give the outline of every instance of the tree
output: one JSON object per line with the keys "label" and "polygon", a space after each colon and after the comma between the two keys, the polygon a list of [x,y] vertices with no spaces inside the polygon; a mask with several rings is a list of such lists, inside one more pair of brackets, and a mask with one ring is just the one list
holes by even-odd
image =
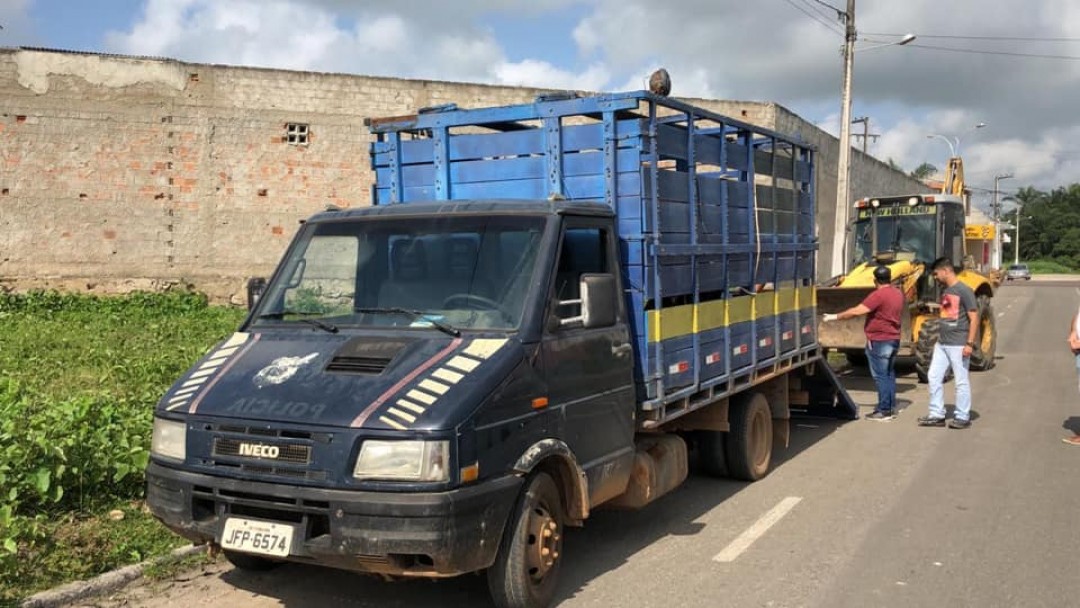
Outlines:
{"label": "tree", "polygon": [[924,180],[936,174],[938,170],[937,167],[927,162],[924,162],[910,172],[910,176],[915,179]]}
{"label": "tree", "polygon": [[886,164],[892,169],[899,172],[903,172],[902,166],[897,163],[891,156],[886,160]]}

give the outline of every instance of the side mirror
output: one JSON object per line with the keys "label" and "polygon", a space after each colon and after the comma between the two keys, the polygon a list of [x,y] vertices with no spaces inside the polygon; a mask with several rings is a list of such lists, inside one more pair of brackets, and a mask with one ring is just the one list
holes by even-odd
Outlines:
{"label": "side mirror", "polygon": [[246,287],[247,293],[247,305],[249,310],[253,309],[265,291],[267,284],[267,279],[263,277],[256,277],[248,280]]}
{"label": "side mirror", "polygon": [[582,308],[583,324],[585,328],[600,327],[608,327],[615,324],[617,307],[615,277],[611,274],[586,274],[581,277]]}
{"label": "side mirror", "polygon": [[581,300],[559,302],[561,305],[580,304],[581,308],[581,316],[563,319],[559,323],[564,326],[580,323],[585,328],[608,327],[615,324],[617,305],[615,283],[615,277],[611,274],[582,274],[580,280]]}

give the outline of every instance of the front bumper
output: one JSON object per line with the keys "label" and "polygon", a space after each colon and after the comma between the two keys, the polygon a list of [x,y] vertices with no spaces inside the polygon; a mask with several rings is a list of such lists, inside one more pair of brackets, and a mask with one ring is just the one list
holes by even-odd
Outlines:
{"label": "front bumper", "polygon": [[426,493],[402,493],[336,490],[239,480],[177,470],[152,462],[147,469],[147,501],[151,512],[171,530],[195,542],[220,542],[224,521],[231,515],[295,524],[303,537],[294,539],[289,561],[312,563],[350,570],[401,576],[446,577],[481,570],[493,564],[510,511],[514,507],[522,480],[513,475],[446,492]]}

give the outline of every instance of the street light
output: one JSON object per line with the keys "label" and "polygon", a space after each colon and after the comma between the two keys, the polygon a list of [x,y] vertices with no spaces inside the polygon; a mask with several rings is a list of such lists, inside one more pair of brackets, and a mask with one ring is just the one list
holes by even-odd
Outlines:
{"label": "street light", "polygon": [[1020,264],[1019,263],[1020,231],[1020,225],[1023,202],[1013,197],[1007,197],[1002,200],[1002,202],[1010,201],[1010,200],[1016,204],[1016,209],[1015,213],[1016,217],[1014,251],[1014,265]]}
{"label": "street light", "polygon": [[[847,12],[842,14],[846,25],[845,35],[843,77],[841,96],[841,118],[839,144],[837,195],[831,268],[833,277],[839,275],[845,271],[850,188],[850,173],[852,93],[853,64],[857,35],[855,27],[855,0],[847,0]],[[863,49],[868,50],[890,46],[899,46],[908,44],[916,39],[916,35],[909,33],[896,42],[883,44]]]}
{"label": "street light", "polygon": [[959,156],[962,137],[987,126],[987,124],[983,122],[979,122],[970,129],[964,132],[960,135],[950,137],[942,134],[929,134],[926,136],[928,139],[939,138],[943,140],[949,145],[951,157],[955,157]]}
{"label": "street light", "polygon": [[1015,176],[1011,173],[996,175],[994,179],[993,204],[993,219],[995,230],[993,242],[993,248],[991,264],[993,268],[1001,268],[1001,241],[999,220],[1000,218],[1000,205],[1002,201],[998,201],[999,187],[999,181],[1006,179],[1010,179]]}

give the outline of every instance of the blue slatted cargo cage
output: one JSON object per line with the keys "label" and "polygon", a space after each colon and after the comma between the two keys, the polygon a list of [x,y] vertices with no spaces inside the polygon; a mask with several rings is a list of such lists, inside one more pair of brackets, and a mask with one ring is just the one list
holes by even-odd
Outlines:
{"label": "blue slatted cargo cage", "polygon": [[426,201],[480,199],[561,199],[602,202],[616,211],[627,305],[636,342],[635,376],[642,409],[659,412],[690,396],[720,397],[750,385],[760,377],[816,358],[814,271],[816,254],[813,149],[794,139],[646,91],[582,97],[566,94],[540,96],[534,103],[481,109],[460,109],[452,105],[425,109],[415,116],[373,120],[372,162],[376,177],[372,198],[375,205]]}

